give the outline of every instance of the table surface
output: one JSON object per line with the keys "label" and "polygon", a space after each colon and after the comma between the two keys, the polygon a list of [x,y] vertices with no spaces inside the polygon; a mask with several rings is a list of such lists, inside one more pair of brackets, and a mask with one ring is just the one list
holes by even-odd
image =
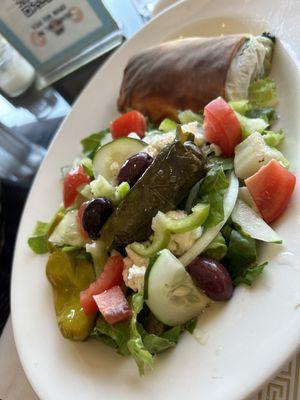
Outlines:
{"label": "table surface", "polygon": [[[12,256],[16,233],[23,206],[27,196],[31,181],[21,184],[1,179],[0,184],[0,257],[1,263],[0,276],[0,400],[33,400],[37,399],[26,378],[18,358],[14,343],[10,317],[4,329],[5,323],[9,315],[9,290]],[[0,127],[4,127],[46,149],[65,115],[69,112],[71,105],[90,78],[103,62],[111,54],[107,54],[87,65],[58,82],[54,86],[39,92],[32,88],[22,96],[16,99],[6,99],[0,92]],[[287,364],[278,375],[259,392],[252,400],[300,400],[300,353],[294,359]],[[124,36],[128,38],[143,25],[143,21],[131,6],[130,0],[123,2],[121,8],[119,0],[106,0],[116,18],[123,18],[125,22],[124,27]]]}

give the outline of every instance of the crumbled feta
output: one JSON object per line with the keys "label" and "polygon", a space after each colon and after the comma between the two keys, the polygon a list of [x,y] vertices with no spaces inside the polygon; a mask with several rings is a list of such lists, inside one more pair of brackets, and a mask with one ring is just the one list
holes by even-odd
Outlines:
{"label": "crumbled feta", "polygon": [[210,145],[210,149],[214,152],[216,156],[220,156],[222,153],[222,152],[221,148],[217,145],[213,143],[213,144]]}
{"label": "crumbled feta", "polygon": [[132,262],[132,264],[134,264],[138,266],[143,266],[147,267],[149,263],[149,259],[141,256],[136,253],[128,246],[127,245],[125,249],[128,257]]}
{"label": "crumbled feta", "polygon": [[147,136],[143,139],[148,145],[142,151],[148,153],[151,157],[156,157],[159,152],[166,146],[174,141],[176,135],[175,131],[171,131],[163,134],[151,135]]}
{"label": "crumbled feta", "polygon": [[139,139],[141,139],[139,135],[135,132],[132,132],[128,134],[128,137],[135,139],[141,140]]}
{"label": "crumbled feta", "polygon": [[[194,243],[202,234],[202,226],[193,230],[183,233],[172,234],[171,239],[168,246],[169,249],[174,255],[179,256],[183,255],[187,251],[192,247]],[[177,210],[175,211],[168,211],[167,215],[175,219],[179,219],[184,217],[188,214],[182,210]]]}
{"label": "crumbled feta", "polygon": [[125,284],[133,290],[135,291],[139,291],[143,289],[144,285],[144,276],[146,271],[146,267],[142,266],[143,267],[140,267],[134,264],[127,270],[127,274],[123,272],[123,277]]}
{"label": "crumbled feta", "polygon": [[207,142],[206,141],[203,134],[203,129],[201,125],[196,121],[194,121],[189,123],[181,125],[181,129],[183,133],[189,133],[193,134],[194,138],[194,143],[199,147],[205,144]]}
{"label": "crumbled feta", "polygon": [[149,263],[149,259],[142,257],[137,254],[128,246],[125,248],[127,256],[124,260],[123,278],[126,285],[128,287],[135,291],[139,291],[139,290],[143,289],[144,281],[144,275],[147,267]]}

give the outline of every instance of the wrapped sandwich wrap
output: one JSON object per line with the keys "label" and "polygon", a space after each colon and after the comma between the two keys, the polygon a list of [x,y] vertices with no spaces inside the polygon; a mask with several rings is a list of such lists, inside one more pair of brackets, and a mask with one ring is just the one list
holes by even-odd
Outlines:
{"label": "wrapped sandwich wrap", "polygon": [[126,66],[118,100],[118,108],[120,112],[125,112],[131,109],[136,109],[147,115],[152,122],[157,123],[166,117],[177,119],[178,110],[190,109],[197,112],[213,99],[220,96],[228,100],[239,100],[248,98],[248,89],[251,82],[268,74],[271,66],[273,43],[274,39],[267,34],[256,37],[250,35],[239,34],[207,38],[194,37],[167,42],[147,49],[132,57]]}

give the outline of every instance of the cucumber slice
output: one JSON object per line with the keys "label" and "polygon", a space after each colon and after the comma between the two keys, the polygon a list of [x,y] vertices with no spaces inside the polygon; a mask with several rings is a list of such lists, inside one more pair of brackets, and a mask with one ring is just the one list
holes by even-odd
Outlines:
{"label": "cucumber slice", "polygon": [[[138,153],[142,151],[147,144],[140,140],[128,137],[124,137],[122,138],[116,139],[108,143],[100,148],[95,155],[93,161],[93,172],[96,179],[100,174],[111,183],[115,184],[115,179],[119,171],[119,169],[126,160],[133,155]],[[113,163],[117,163],[115,168]]]}
{"label": "cucumber slice", "polygon": [[239,225],[246,234],[255,239],[266,242],[275,243],[283,243],[279,236],[259,215],[250,207],[242,200],[238,199],[233,210],[231,215],[232,221]]}
{"label": "cucumber slice", "polygon": [[195,286],[190,276],[181,263],[168,249],[163,249],[158,255],[147,269],[145,277],[144,296],[146,303],[152,312],[158,320],[167,325],[172,326],[181,325],[200,314],[212,301],[199,289]]}

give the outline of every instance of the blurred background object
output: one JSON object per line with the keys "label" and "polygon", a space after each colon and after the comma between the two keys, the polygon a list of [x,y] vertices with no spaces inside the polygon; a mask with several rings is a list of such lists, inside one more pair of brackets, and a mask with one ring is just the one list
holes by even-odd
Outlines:
{"label": "blurred background object", "polygon": [[157,0],[132,0],[133,3],[136,8],[145,21],[149,21],[152,16],[154,8],[157,2]]}
{"label": "blurred background object", "polygon": [[35,72],[33,67],[10,45],[0,33],[0,88],[7,96],[11,97],[15,97],[20,95],[26,91],[30,87],[33,82],[35,78]]}
{"label": "blurred background object", "polygon": [[105,7],[101,1],[93,0],[58,0],[44,1],[18,0],[14,1],[8,0],[1,0],[0,31],[6,38],[27,60],[35,69],[37,73],[37,87],[41,89],[58,80],[91,61],[118,46],[123,41],[123,35],[118,24]]}

